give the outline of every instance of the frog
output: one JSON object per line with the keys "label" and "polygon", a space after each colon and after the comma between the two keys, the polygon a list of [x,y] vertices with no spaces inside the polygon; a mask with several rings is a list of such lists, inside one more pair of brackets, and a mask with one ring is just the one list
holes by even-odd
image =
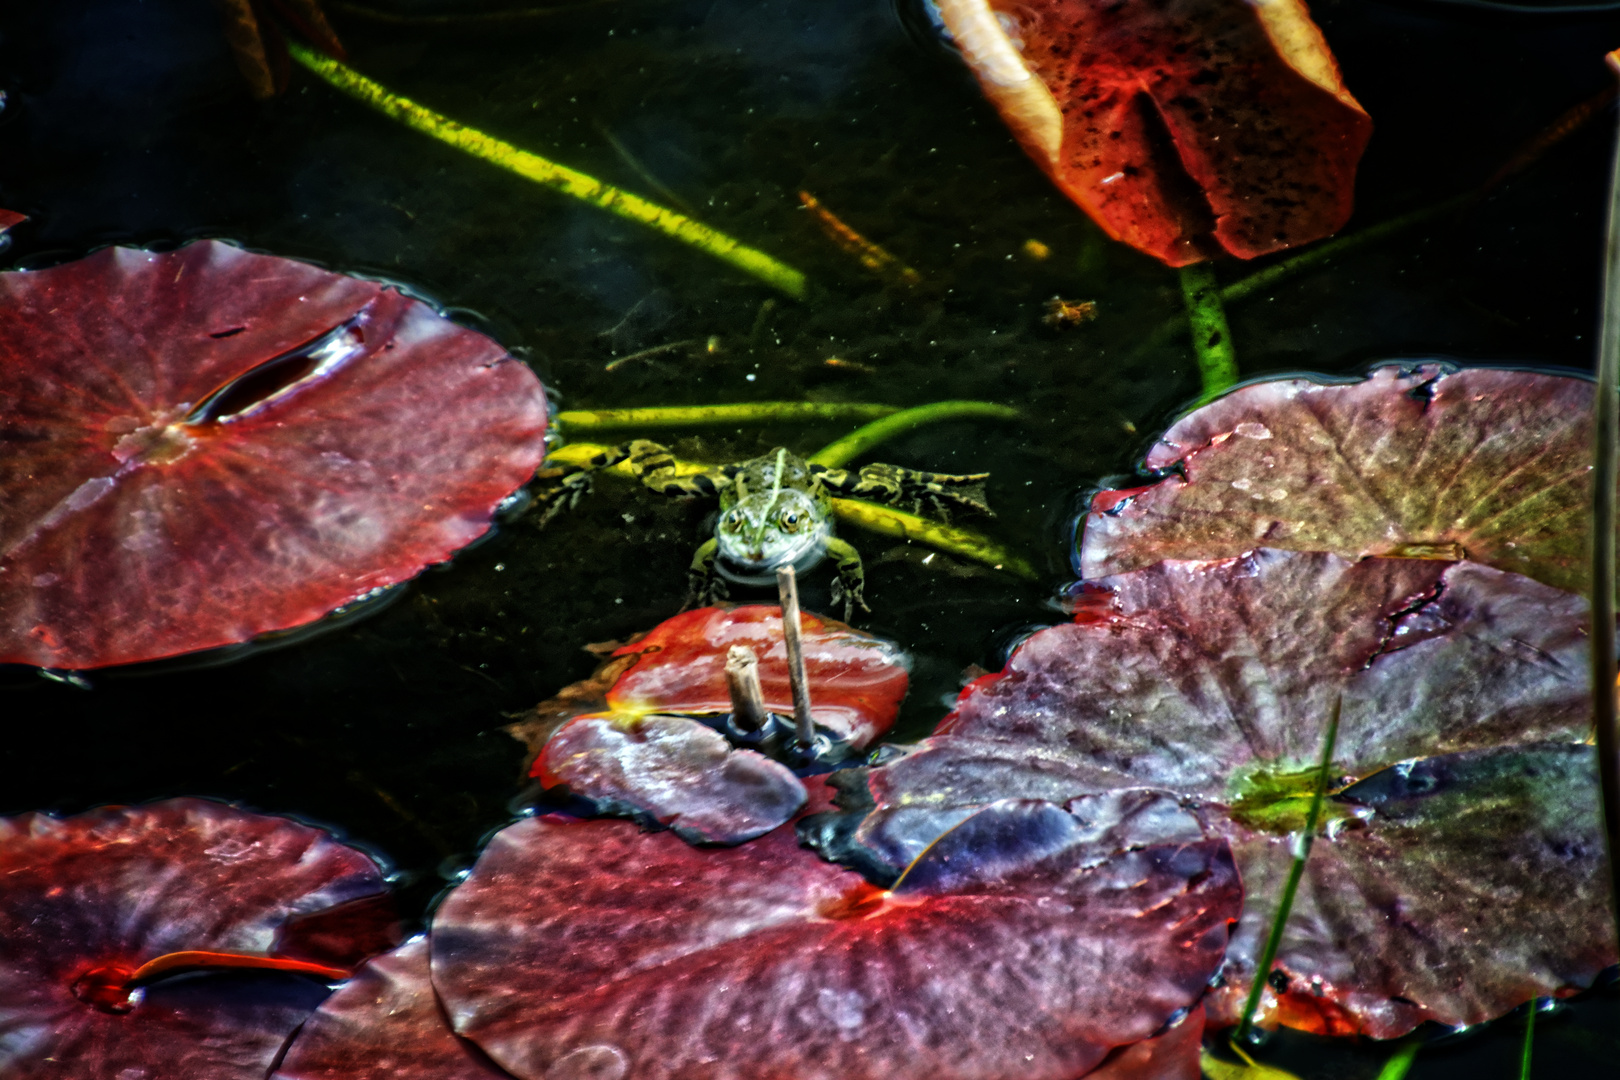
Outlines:
{"label": "frog", "polygon": [[541,472],[548,484],[537,497],[542,507],[542,524],[565,506],[572,506],[589,490],[591,473],[622,463],[649,489],[665,495],[719,499],[714,535],[699,546],[689,567],[687,607],[708,605],[729,598],[728,582],[746,585],[774,584],[777,570],[790,566],[802,574],[829,557],[837,564],[832,602],[844,604],[844,622],[851,622],[857,607],[870,614],[864,595],[864,565],[857,549],[834,532],[833,497],[858,499],[902,507],[946,521],[955,510],[993,516],[983,489],[989,474],[947,474],[913,470],[887,464],[869,464],[852,471],[805,460],[782,446],[744,462],[710,467],[681,476],[676,459],[666,447],[649,440],[635,440],[599,453],[584,462]]}

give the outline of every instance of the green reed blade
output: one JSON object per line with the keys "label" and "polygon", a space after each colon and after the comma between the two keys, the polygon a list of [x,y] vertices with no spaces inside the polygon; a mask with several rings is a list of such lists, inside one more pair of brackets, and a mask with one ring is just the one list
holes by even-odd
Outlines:
{"label": "green reed blade", "polygon": [[1409,1071],[1417,1054],[1422,1047],[1422,1043],[1414,1040],[1402,1045],[1386,1062],[1374,1080],[1403,1080]]}
{"label": "green reed blade", "polygon": [[563,411],[554,420],[561,433],[570,437],[622,429],[660,430],[722,426],[857,421],[866,422],[900,412],[898,406],[864,403],[816,402],[794,402],[790,401],[711,405]]}
{"label": "green reed blade", "polygon": [[1319,821],[1322,804],[1326,792],[1342,707],[1342,697],[1335,701],[1325,735],[1310,806],[1303,829],[1296,842],[1293,862],[1260,960],[1256,967],[1251,988],[1234,1041],[1240,1043],[1248,1041],[1254,1016],[1270,974],[1291,909],[1293,905]]}
{"label": "green reed blade", "polygon": [[1020,420],[1022,413],[1009,406],[975,401],[944,401],[896,412],[867,424],[830,444],[806,459],[811,463],[837,469],[883,442],[896,438],[924,425],[955,419],[982,418],[997,420]]}
{"label": "green reed blade", "polygon": [[1522,1050],[1519,1080],[1530,1080],[1533,1042],[1537,1005],[1536,999],[1532,999],[1529,1004]]}

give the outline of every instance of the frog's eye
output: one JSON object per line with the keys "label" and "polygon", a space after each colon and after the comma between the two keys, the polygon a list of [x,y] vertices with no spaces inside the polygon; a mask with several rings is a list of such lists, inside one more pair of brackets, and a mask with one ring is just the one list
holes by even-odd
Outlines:
{"label": "frog's eye", "polygon": [[790,529],[796,528],[800,520],[800,515],[796,510],[788,509],[782,512],[779,517],[780,524],[785,528]]}
{"label": "frog's eye", "polygon": [[743,517],[739,510],[733,509],[725,515],[722,523],[726,529],[734,531],[742,525]]}

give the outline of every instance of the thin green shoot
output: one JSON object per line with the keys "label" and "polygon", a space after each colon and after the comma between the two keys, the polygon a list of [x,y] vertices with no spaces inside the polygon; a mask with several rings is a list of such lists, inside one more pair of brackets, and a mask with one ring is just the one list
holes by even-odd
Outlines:
{"label": "thin green shoot", "polygon": [[1521,1057],[1520,1071],[1519,1076],[1520,1080],[1530,1080],[1534,1032],[1536,1016],[1538,1011],[1538,1003],[1536,999],[1532,999],[1529,1003]]}
{"label": "thin green shoot", "polygon": [[1250,1039],[1253,1019],[1271,972],[1319,822],[1322,804],[1326,793],[1342,708],[1342,697],[1335,700],[1324,737],[1311,803],[1303,829],[1297,836],[1292,864],[1270,930],[1263,952],[1254,972],[1253,981],[1233,1042],[1234,1048]]}
{"label": "thin green shoot", "polygon": [[1390,1057],[1377,1075],[1376,1080],[1404,1080],[1411,1067],[1416,1056],[1423,1044],[1416,1039],[1404,1044]]}
{"label": "thin green shoot", "polygon": [[292,59],[340,91],[390,117],[459,150],[517,174],[537,184],[654,229],[720,259],[795,298],[804,299],[808,281],[801,272],[690,217],[644,199],[447,118],[390,91],[342,63],[291,40],[286,44]]}
{"label": "thin green shoot", "polygon": [[869,423],[828,445],[807,459],[811,463],[837,469],[880,444],[910,432],[923,425],[957,419],[980,418],[1007,421],[1020,419],[1022,414],[1010,406],[975,401],[943,401],[894,413]]}
{"label": "thin green shoot", "polygon": [[1238,370],[1234,347],[1219,287],[1211,264],[1204,262],[1181,267],[1180,279],[1202,383],[1201,402],[1210,400],[1234,386],[1238,380]]}

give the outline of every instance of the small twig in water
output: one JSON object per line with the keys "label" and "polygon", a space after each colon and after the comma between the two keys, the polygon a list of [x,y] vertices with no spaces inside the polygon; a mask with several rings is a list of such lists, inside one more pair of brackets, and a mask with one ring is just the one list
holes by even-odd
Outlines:
{"label": "small twig in water", "polygon": [[799,743],[807,748],[813,744],[814,725],[801,640],[800,612],[795,571],[791,565],[776,570],[782,615],[782,620],[795,712],[796,736]]}
{"label": "small twig in water", "polygon": [[1323,742],[1322,752],[1316,773],[1312,798],[1304,826],[1296,841],[1292,865],[1261,957],[1256,967],[1250,992],[1233,1041],[1234,1049],[1241,1043],[1249,1040],[1253,1019],[1269,977],[1303,873],[1319,820],[1338,732],[1342,703],[1341,698],[1335,700]]}
{"label": "small twig in water", "polygon": [[648,348],[616,359],[604,365],[604,372],[612,372],[634,361],[645,359],[665,353],[700,344],[697,339],[687,339]]}
{"label": "small twig in water", "polygon": [[734,645],[729,648],[724,669],[732,706],[732,723],[739,731],[750,732],[757,731],[765,724],[767,716],[758,668],[758,658],[750,648],[744,645]]}
{"label": "small twig in water", "polygon": [[882,247],[866,238],[838,217],[807,191],[800,190],[799,197],[803,206],[813,214],[826,235],[840,248],[857,259],[863,267],[880,276],[897,280],[905,285],[917,285],[921,280],[921,275]]}

